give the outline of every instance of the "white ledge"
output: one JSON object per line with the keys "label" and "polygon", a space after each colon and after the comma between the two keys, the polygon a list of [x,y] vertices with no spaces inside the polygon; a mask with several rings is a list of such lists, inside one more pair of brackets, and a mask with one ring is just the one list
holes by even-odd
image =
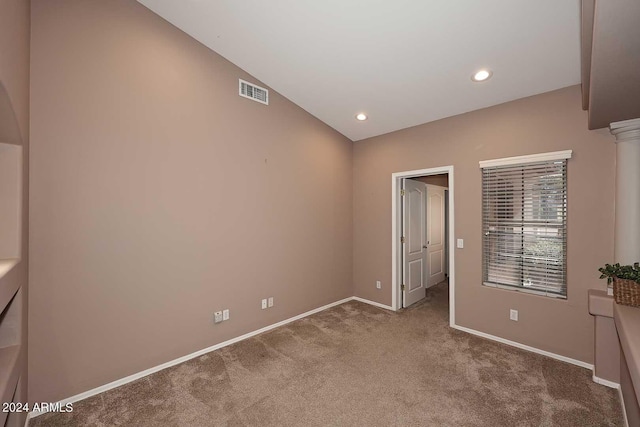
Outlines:
{"label": "white ledge", "polygon": [[594,316],[600,316],[604,317],[613,318],[614,314],[614,301],[613,296],[609,296],[606,291],[599,290],[595,289],[588,289],[588,301],[589,313]]}
{"label": "white ledge", "polygon": [[637,399],[640,403],[640,308],[617,304],[614,304],[614,319],[620,342],[621,347],[625,357]]}

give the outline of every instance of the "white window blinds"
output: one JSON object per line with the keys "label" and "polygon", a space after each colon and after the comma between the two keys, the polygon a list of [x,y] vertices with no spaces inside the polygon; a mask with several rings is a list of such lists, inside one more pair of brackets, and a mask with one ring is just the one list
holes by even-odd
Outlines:
{"label": "white window blinds", "polygon": [[571,152],[541,154],[544,160],[536,161],[536,156],[526,156],[527,163],[517,163],[517,158],[504,159],[500,161],[481,162],[483,197],[483,284],[490,286],[505,287],[565,298],[567,293],[566,281],[567,181],[566,164]]}

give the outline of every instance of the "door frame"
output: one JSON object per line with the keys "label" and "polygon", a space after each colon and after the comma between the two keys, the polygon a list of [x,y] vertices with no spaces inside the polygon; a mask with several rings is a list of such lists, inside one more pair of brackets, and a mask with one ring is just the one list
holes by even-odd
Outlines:
{"label": "door frame", "polygon": [[402,203],[400,199],[400,192],[403,178],[411,178],[431,175],[448,174],[448,194],[449,210],[447,219],[449,227],[449,243],[448,247],[449,257],[449,320],[451,326],[455,325],[455,247],[454,171],[454,167],[451,165],[439,167],[405,171],[393,173],[391,178],[392,184],[392,253],[392,308],[395,312],[400,309],[402,298],[400,286],[401,280],[401,265],[402,249],[400,239],[402,231]]}

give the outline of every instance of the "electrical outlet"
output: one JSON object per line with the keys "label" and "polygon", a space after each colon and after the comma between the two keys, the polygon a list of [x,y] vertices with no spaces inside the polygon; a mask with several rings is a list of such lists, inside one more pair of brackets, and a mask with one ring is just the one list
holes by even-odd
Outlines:
{"label": "electrical outlet", "polygon": [[223,309],[223,321],[229,320],[230,314],[229,309],[225,309],[224,311]]}
{"label": "electrical outlet", "polygon": [[216,311],[218,312],[214,312],[214,323],[219,323],[223,321],[223,315],[222,311]]}
{"label": "electrical outlet", "polygon": [[268,306],[269,308],[273,307],[274,303],[274,299],[273,297],[269,297],[268,300]]}
{"label": "electrical outlet", "polygon": [[267,299],[262,299],[261,303],[261,307],[262,309],[266,309],[267,307]]}
{"label": "electrical outlet", "polygon": [[376,281],[376,287],[377,289],[381,289],[381,281]]}
{"label": "electrical outlet", "polygon": [[510,309],[510,320],[514,321],[518,321],[518,310]]}

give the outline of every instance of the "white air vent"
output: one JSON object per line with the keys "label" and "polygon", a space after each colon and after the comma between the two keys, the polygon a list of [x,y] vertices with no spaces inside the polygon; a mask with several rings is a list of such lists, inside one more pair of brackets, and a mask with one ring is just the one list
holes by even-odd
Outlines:
{"label": "white air vent", "polygon": [[268,90],[255,85],[245,81],[239,78],[239,95],[246,98],[268,105],[269,101],[269,94]]}

